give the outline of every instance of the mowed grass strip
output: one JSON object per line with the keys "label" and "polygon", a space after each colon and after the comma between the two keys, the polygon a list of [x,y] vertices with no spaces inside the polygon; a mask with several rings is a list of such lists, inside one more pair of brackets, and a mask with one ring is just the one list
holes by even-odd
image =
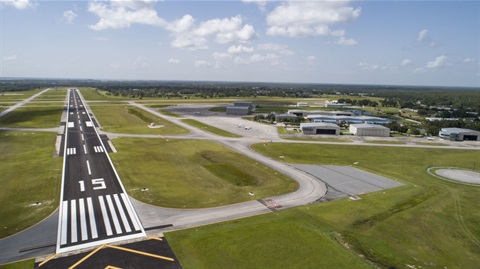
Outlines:
{"label": "mowed grass strip", "polygon": [[317,216],[297,210],[286,210],[259,216],[191,229],[165,233],[167,239],[184,269],[210,269],[233,268],[239,269],[262,268],[356,268],[360,269],[367,268],[372,268],[369,264],[335,239],[332,227],[322,222]]}
{"label": "mowed grass strip", "polygon": [[447,166],[471,168],[479,157],[479,151],[445,149],[372,147],[362,146],[283,144],[272,144],[266,146],[262,144],[253,145],[254,149],[279,161],[281,155],[284,161],[294,163],[351,165],[358,161],[357,167],[394,179],[406,182],[404,186],[385,191],[362,195],[362,200],[353,202],[348,200],[335,201],[311,207],[320,220],[327,223],[339,233],[345,241],[349,243],[352,249],[384,268],[392,266],[400,269],[406,264],[421,266],[432,264],[439,268],[475,268],[480,262],[480,214],[479,187],[467,186],[443,181],[428,174],[425,169],[430,166]]}
{"label": "mowed grass strip", "polygon": [[[205,208],[259,199],[285,193],[292,192],[298,188],[298,184],[287,177],[267,167],[233,151],[213,142],[205,141],[123,138],[117,138],[112,141],[118,152],[111,156],[128,193],[136,199],[158,206],[178,208]],[[145,187],[149,191],[141,191]],[[248,192],[252,192],[256,195],[252,196]]]}
{"label": "mowed grass strip", "polygon": [[27,99],[35,94],[36,94],[42,91],[43,89],[42,90],[38,89],[34,90],[24,91],[1,92],[0,93],[0,101],[12,101],[16,100],[21,101]]}
{"label": "mowed grass strip", "polygon": [[207,131],[214,134],[225,137],[238,138],[242,136],[240,136],[232,133],[215,127],[192,119],[185,119],[181,121],[184,122],[192,126],[202,130]]}
{"label": "mowed grass strip", "polygon": [[[8,132],[2,131],[0,134],[0,160],[1,166],[0,187],[0,202],[1,206],[0,215],[0,238],[13,234],[33,225],[46,217],[54,211],[58,206],[60,183],[62,171],[62,158],[54,158],[53,155],[56,138],[56,134],[46,133],[18,132]],[[33,205],[37,202],[42,203],[38,205]]]}
{"label": "mowed grass strip", "polygon": [[[157,134],[161,135],[166,134],[183,134],[189,131],[166,120],[162,119],[136,107],[127,105],[117,105],[109,106],[102,104],[91,103],[90,106],[95,116],[99,122],[103,131],[120,133],[141,134]],[[150,128],[149,126],[153,121],[156,126],[164,126],[159,128]]]}
{"label": "mowed grass strip", "polygon": [[20,107],[12,111],[1,118],[0,119],[0,126],[7,127],[13,127],[36,128],[48,128],[59,127],[61,118],[64,108],[63,104],[59,103],[56,105],[47,104],[45,107],[38,103],[38,106],[32,107]]}
{"label": "mowed grass strip", "polygon": [[0,264],[0,269],[34,269],[35,265],[35,259],[27,259],[29,260],[25,260],[7,264],[1,265]]}

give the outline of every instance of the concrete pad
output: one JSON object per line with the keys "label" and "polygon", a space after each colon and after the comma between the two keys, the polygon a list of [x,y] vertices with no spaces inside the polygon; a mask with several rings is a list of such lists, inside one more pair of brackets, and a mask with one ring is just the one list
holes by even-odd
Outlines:
{"label": "concrete pad", "polygon": [[388,189],[403,185],[402,183],[368,172],[349,166],[332,166],[310,165],[298,165],[293,165],[298,169],[304,171],[317,177],[339,192],[352,196]]}
{"label": "concrete pad", "polygon": [[438,175],[452,180],[453,180],[466,183],[475,184],[479,184],[480,186],[480,173],[472,171],[456,169],[439,169],[434,172]]}

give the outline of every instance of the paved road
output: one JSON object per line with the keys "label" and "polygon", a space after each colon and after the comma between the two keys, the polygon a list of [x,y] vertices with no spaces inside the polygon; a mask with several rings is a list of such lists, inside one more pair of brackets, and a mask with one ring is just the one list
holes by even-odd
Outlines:
{"label": "paved road", "polygon": [[1,112],[0,113],[0,118],[14,110],[28,103],[34,99],[35,98],[47,91],[51,90],[48,88],[34,95],[29,98],[22,101],[16,104]]}
{"label": "paved road", "polygon": [[70,89],[69,93],[64,156],[64,167],[62,183],[62,189],[57,240],[57,253],[63,252],[110,242],[144,236],[144,230],[112,164],[98,133],[88,113],[85,109],[84,103],[78,90]]}

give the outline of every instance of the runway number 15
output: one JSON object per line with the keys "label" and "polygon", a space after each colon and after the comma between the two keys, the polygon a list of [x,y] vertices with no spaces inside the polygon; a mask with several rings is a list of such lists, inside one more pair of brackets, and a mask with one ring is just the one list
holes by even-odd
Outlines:
{"label": "runway number 15", "polygon": [[[99,178],[97,179],[92,179],[93,190],[106,189],[106,185],[104,180],[103,178]],[[80,182],[79,180],[80,187],[80,191],[83,192],[85,191],[85,183],[82,179]]]}

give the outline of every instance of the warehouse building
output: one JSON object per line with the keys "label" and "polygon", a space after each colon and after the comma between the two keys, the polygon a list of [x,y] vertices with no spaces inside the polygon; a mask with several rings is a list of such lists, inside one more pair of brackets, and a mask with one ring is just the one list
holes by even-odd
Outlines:
{"label": "warehouse building", "polygon": [[339,135],[340,133],[340,128],[338,125],[330,123],[326,123],[320,122],[322,123],[301,123],[300,126],[301,129],[304,134],[318,134],[335,135]]}
{"label": "warehouse building", "polygon": [[372,124],[351,124],[349,128],[349,132],[357,136],[368,136],[385,137],[389,137],[390,135],[390,129],[384,126]]}
{"label": "warehouse building", "polygon": [[310,115],[315,115],[334,116],[352,116],[356,115],[352,112],[346,111],[332,111],[314,110],[288,110],[287,114],[293,114],[297,116],[304,117],[306,117]]}
{"label": "warehouse building", "polygon": [[252,102],[234,102],[234,105],[232,106],[227,106],[226,110],[226,114],[231,115],[247,115],[251,114],[253,107],[253,106]]}
{"label": "warehouse building", "polygon": [[285,121],[294,120],[298,118],[295,114],[275,114],[275,121],[280,122]]}
{"label": "warehouse building", "polygon": [[462,128],[442,128],[439,133],[439,136],[442,138],[457,141],[462,141],[466,140],[473,141],[480,141],[480,132],[468,129]]}

